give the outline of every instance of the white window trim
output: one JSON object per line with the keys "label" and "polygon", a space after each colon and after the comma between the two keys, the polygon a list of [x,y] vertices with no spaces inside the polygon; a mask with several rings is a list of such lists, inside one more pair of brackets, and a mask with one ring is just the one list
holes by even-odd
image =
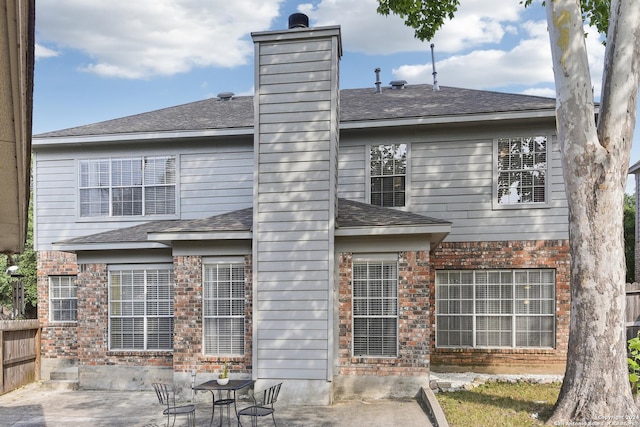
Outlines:
{"label": "white window trim", "polygon": [[[159,270],[171,270],[173,275],[173,264],[111,264],[107,266],[108,276],[108,281],[107,285],[108,291],[108,300],[107,304],[108,308],[108,351],[113,352],[172,352],[174,348],[168,349],[147,349],[147,335],[148,331],[147,324],[147,315],[145,314],[144,319],[145,349],[129,348],[112,348],[111,337],[111,320],[112,316],[111,311],[111,303],[112,299],[111,292],[111,271],[136,271]],[[172,288],[175,288],[175,278],[172,284]],[[170,317],[174,319],[175,313],[172,313]],[[170,316],[163,316],[166,318]]]}
{"label": "white window trim", "polygon": [[[146,153],[133,153],[127,156],[89,157],[79,159],[75,162],[76,192],[76,213],[75,211],[76,222],[134,222],[149,218],[155,220],[174,219],[179,218],[180,208],[180,154],[152,153],[144,152]],[[111,164],[112,160],[118,160],[140,158],[153,158],[156,157],[173,157],[175,161],[175,214],[151,215],[146,214],[140,215],[112,216],[112,211],[113,207],[110,199],[109,202],[109,216],[81,216],[80,195],[80,164],[84,161],[97,161],[102,160],[109,161],[110,175],[111,173]],[[109,191],[113,188],[111,184],[111,175],[110,178]]]}
{"label": "white window trim", "polygon": [[[367,359],[397,359],[399,356],[399,320],[400,316],[399,277],[398,254],[394,253],[372,253],[368,254],[352,254],[352,266],[357,263],[378,262],[396,263],[396,312],[395,316],[396,322],[396,332],[395,330],[396,347],[394,356],[374,355],[355,355],[355,335],[354,326],[356,317],[355,313],[354,304],[355,299],[353,285],[353,267],[351,281],[352,286],[351,293],[351,299],[352,305],[351,309],[352,335],[351,353],[352,357]],[[392,316],[357,316],[364,318],[389,318]]]}
{"label": "white window trim", "polygon": [[[487,316],[487,314],[480,314],[476,313],[476,282],[475,275],[476,271],[485,272],[489,270],[458,270],[448,269],[445,271],[458,271],[473,272],[474,276],[473,291],[473,313],[470,314],[462,313],[458,315],[463,316],[472,316],[472,346],[462,345],[457,346],[449,345],[441,345],[438,341],[438,334],[439,326],[438,324],[440,299],[438,293],[438,283],[435,284],[435,299],[436,303],[435,310],[435,320],[434,318],[436,348],[450,349],[465,348],[488,349],[534,350],[545,349],[543,350],[555,349],[557,345],[556,340],[557,325],[555,313],[555,306],[557,306],[557,284],[555,270],[553,283],[554,287],[554,309],[552,314],[515,314],[515,304],[516,298],[515,289],[512,293],[512,310],[511,314],[495,315],[504,317],[508,316],[511,318],[512,328],[511,346],[480,346],[476,344],[476,335],[477,331],[476,320],[478,316]],[[520,317],[531,317],[535,316],[553,318],[553,343],[550,347],[542,346],[516,346],[516,319]],[[518,269],[501,269],[492,271],[507,271],[512,273],[518,271]],[[548,268],[540,269],[541,270],[554,270]],[[536,269],[521,269],[524,270],[538,270]],[[516,282],[510,284],[515,287]]]}
{"label": "white window trim", "polygon": [[398,145],[405,144],[407,147],[407,160],[405,182],[405,205],[401,207],[389,207],[389,208],[401,210],[409,210],[411,205],[411,150],[412,142],[399,141],[398,142],[374,143],[370,143],[365,146],[365,183],[366,203],[371,205],[371,148],[375,146],[386,145]]}
{"label": "white window trim", "polygon": [[[52,323],[77,323],[77,299],[77,285],[75,285],[76,291],[76,297],[74,298],[69,297],[63,298],[54,298],[52,295],[52,289],[54,285],[52,282],[52,278],[70,278],[73,283],[77,278],[77,276],[67,275],[53,275],[48,277],[49,285],[49,321]],[[65,300],[76,300],[76,320],[60,320],[54,319],[54,311],[52,301],[56,301]]]}
{"label": "white window trim", "polygon": [[[493,210],[527,209],[533,209],[550,208],[552,201],[551,185],[553,169],[552,168],[552,159],[554,141],[553,136],[543,132],[534,132],[526,134],[523,132],[500,136],[493,139],[492,152],[493,171],[492,180],[492,206]],[[498,140],[505,138],[531,137],[532,136],[542,136],[547,138],[546,153],[547,164],[545,186],[545,202],[518,203],[510,204],[500,204],[498,201],[498,178],[499,174],[498,167]]]}
{"label": "white window trim", "polygon": [[243,321],[243,353],[208,353],[205,348],[206,334],[206,319],[220,318],[220,316],[205,316],[205,306],[204,289],[206,285],[204,282],[205,274],[205,267],[213,265],[225,265],[240,264],[245,269],[245,261],[244,257],[237,256],[231,257],[220,256],[222,257],[203,257],[202,262],[202,318],[203,322],[202,329],[202,336],[201,340],[202,344],[202,354],[206,356],[212,356],[235,357],[243,356],[246,352],[246,336],[247,332],[246,323],[246,273],[244,276],[245,311],[242,316],[225,316],[229,318],[238,318],[242,317]]}

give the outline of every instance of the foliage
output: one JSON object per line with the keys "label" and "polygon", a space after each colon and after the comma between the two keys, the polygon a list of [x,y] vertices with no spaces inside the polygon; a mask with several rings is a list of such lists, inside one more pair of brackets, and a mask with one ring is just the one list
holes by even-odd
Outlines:
{"label": "foliage", "polygon": [[526,382],[507,383],[494,381],[483,384],[473,389],[437,393],[437,399],[445,414],[447,421],[451,427],[481,426],[486,427],[509,426],[539,426],[550,417],[553,410],[553,403],[557,398],[561,383],[542,384]]}
{"label": "foliage", "polygon": [[627,358],[629,374],[629,379],[632,389],[637,394],[637,385],[640,380],[640,331],[637,336],[633,338],[628,341],[628,358]]}
{"label": "foliage", "polygon": [[37,305],[37,255],[33,245],[33,208],[31,208],[29,214],[29,221],[25,249],[22,254],[8,255],[0,255],[0,305],[10,306],[12,302],[13,281],[16,280],[6,273],[8,267],[12,265],[19,265],[19,273],[24,286],[25,296],[26,311],[33,311]]}
{"label": "foliage", "polygon": [[624,215],[623,224],[625,248],[626,274],[626,282],[631,283],[635,282],[635,216],[636,212],[635,197],[625,193],[624,200]]}
{"label": "foliage", "polygon": [[228,374],[229,364],[228,362],[224,362],[223,366],[222,373],[218,374],[220,379],[224,379],[228,378]]}
{"label": "foliage", "polygon": [[4,256],[0,256],[0,306],[10,306],[12,301],[11,299],[12,295],[12,283],[9,275],[5,274],[7,267],[7,257],[3,255]]}
{"label": "foliage", "polygon": [[[378,0],[379,4],[377,10],[379,14],[387,16],[392,13],[397,15],[404,20],[405,25],[414,29],[414,36],[421,41],[431,40],[439,28],[444,24],[445,20],[453,19],[455,13],[458,9],[460,0],[439,0],[435,1],[421,0]],[[596,27],[600,33],[606,34],[608,27],[608,22],[611,0],[581,0],[582,9],[585,22]],[[520,2],[526,6],[530,6],[534,0],[524,0]]]}
{"label": "foliage", "polygon": [[415,30],[415,37],[422,41],[432,39],[435,33],[444,23],[445,19],[452,19],[460,4],[459,0],[443,0],[433,1],[411,0],[379,0],[378,13],[387,16],[392,12],[404,19],[405,25]]}
{"label": "foliage", "polygon": [[[606,34],[608,30],[609,16],[610,12],[611,0],[581,0],[581,6],[585,22],[596,27],[599,33]],[[533,0],[524,0],[520,2],[526,6],[532,5]],[[542,3],[544,6],[544,1]]]}

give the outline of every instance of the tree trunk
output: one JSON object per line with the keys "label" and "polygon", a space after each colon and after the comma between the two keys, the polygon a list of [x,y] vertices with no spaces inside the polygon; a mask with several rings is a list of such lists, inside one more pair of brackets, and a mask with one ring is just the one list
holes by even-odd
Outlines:
{"label": "tree trunk", "polygon": [[554,413],[547,424],[562,425],[570,421],[599,422],[609,425],[640,424],[640,412],[634,402],[628,380],[624,310],[625,300],[625,263],[623,233],[623,201],[637,106],[640,45],[640,0],[612,0],[601,104],[597,129],[595,124],[592,88],[587,61],[582,16],[578,0],[547,0],[546,5],[556,85],[558,138],[560,142],[569,209],[571,268],[571,314],[566,373]]}

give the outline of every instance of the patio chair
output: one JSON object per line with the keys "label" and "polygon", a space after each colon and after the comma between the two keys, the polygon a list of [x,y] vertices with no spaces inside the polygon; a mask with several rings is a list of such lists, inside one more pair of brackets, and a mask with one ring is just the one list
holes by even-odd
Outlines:
{"label": "patio chair", "polygon": [[[254,404],[241,410],[237,413],[238,421],[238,425],[242,426],[240,419],[241,416],[248,416],[252,417],[252,426],[257,426],[258,417],[263,417],[271,414],[275,426],[277,427],[274,415],[275,409],[274,404],[277,400],[282,383],[280,383],[263,391],[251,393],[250,394]],[[261,396],[261,400],[256,398]]]}
{"label": "patio chair", "polygon": [[167,406],[163,411],[163,415],[167,415],[167,427],[169,426],[171,416],[173,416],[173,422],[170,426],[175,426],[175,420],[178,415],[187,415],[187,420],[190,426],[195,427],[195,412],[196,406],[192,404],[184,405],[176,405],[174,388],[170,385],[162,383],[152,383],[160,404]]}

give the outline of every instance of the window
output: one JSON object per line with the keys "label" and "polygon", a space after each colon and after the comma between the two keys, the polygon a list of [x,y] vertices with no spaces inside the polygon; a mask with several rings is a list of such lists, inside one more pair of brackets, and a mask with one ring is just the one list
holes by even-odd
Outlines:
{"label": "window", "polygon": [[49,276],[50,321],[63,322],[73,322],[77,321],[77,288],[75,276]]}
{"label": "window", "polygon": [[232,262],[209,262],[205,260],[203,277],[204,281],[203,285],[204,291],[203,306],[204,318],[204,354],[244,355],[245,321],[245,286],[244,261]]}
{"label": "window", "polygon": [[372,205],[387,207],[405,207],[406,199],[407,155],[407,144],[394,144],[392,145],[381,145],[371,146],[370,151],[370,201]]}
{"label": "window", "polygon": [[397,261],[377,260],[366,260],[358,261],[354,260],[353,267],[353,352],[354,356],[384,357],[397,357],[398,301],[398,284]]}
{"label": "window", "polygon": [[497,140],[497,195],[496,200],[498,206],[547,203],[547,168],[548,146],[546,136],[532,136],[519,138],[502,138]]}
{"label": "window", "polygon": [[109,271],[109,309],[110,331],[110,350],[171,350],[173,346],[173,277],[172,270],[167,268],[155,268],[151,266],[146,269],[130,269],[115,267]]}
{"label": "window", "polygon": [[555,274],[553,270],[534,270],[466,271],[436,271],[436,338],[438,347],[535,347],[550,348],[554,347],[555,326],[554,322],[555,300]]}
{"label": "window", "polygon": [[161,156],[159,157],[145,157],[110,159],[80,160],[79,168],[80,216],[85,217],[164,215],[174,215],[176,211],[176,175],[175,156]]}

